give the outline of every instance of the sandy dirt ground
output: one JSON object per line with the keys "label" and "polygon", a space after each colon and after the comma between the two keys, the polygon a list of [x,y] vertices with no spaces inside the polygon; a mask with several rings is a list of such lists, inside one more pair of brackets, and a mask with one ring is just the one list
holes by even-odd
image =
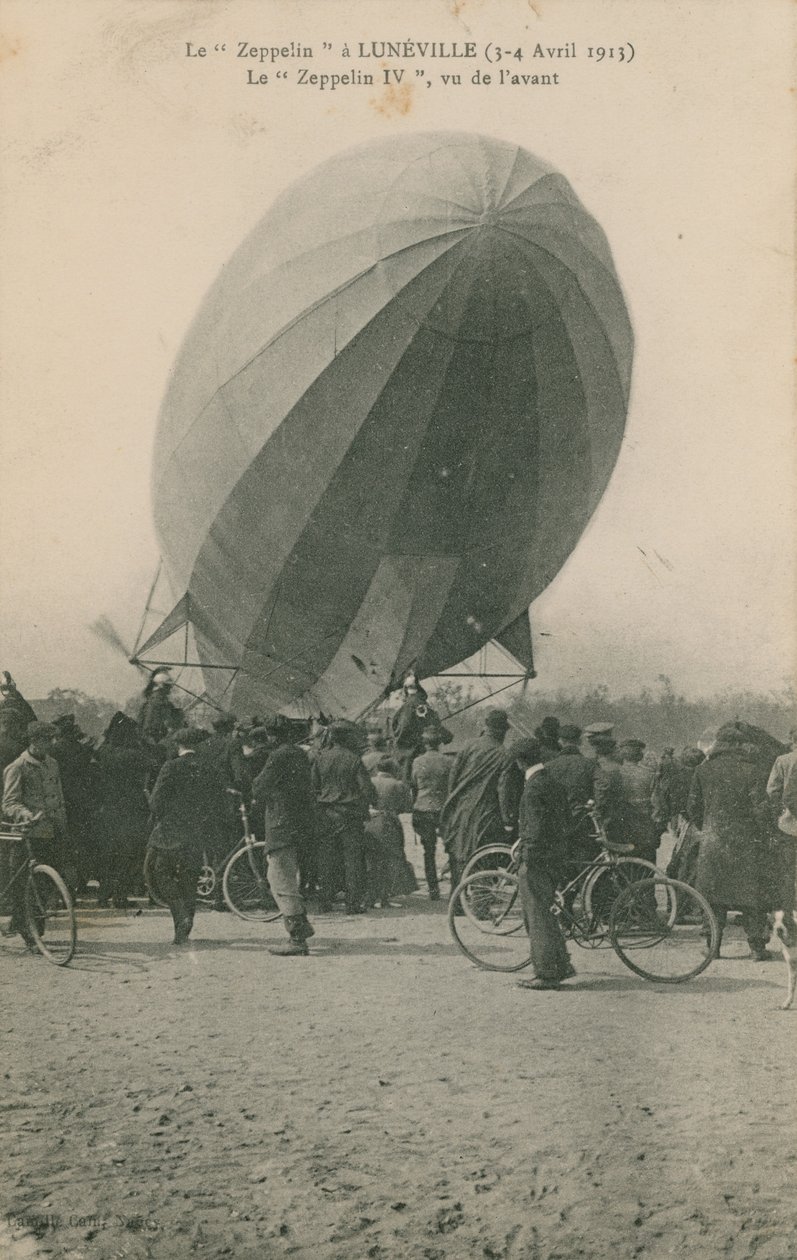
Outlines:
{"label": "sandy dirt ground", "polygon": [[728,933],[725,958],[685,986],[654,985],[632,975],[610,951],[574,952],[579,975],[559,992],[524,993],[510,976],[478,971],[459,954],[448,935],[444,907],[430,905],[421,891],[401,909],[317,918],[311,958],[281,959],[267,954],[265,944],[283,939],[280,926],[243,923],[231,915],[201,910],[190,948],[174,950],[166,912],[81,911],[79,955],[62,971],[5,940],[0,949],[3,1054],[1,1256],[6,1260],[219,1257],[295,1257],[316,1260],[553,1260],[682,1257],[785,1260],[797,1254],[797,1010],[780,1012],[785,965],[750,962],[739,930]]}

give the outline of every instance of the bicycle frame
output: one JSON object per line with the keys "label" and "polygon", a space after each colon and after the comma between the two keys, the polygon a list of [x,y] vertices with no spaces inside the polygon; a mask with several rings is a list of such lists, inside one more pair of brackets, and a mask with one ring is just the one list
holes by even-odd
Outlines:
{"label": "bicycle frame", "polygon": [[0,890],[0,902],[4,899],[21,875],[27,874],[35,864],[37,860],[32,850],[29,832],[29,824],[23,823],[18,824],[2,822],[0,826],[0,843],[4,842],[15,843],[24,842],[27,856],[23,859],[10,880]]}

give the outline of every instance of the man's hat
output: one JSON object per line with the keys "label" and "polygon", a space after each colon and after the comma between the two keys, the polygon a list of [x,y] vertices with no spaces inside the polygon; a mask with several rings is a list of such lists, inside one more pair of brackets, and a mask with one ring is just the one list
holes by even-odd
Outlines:
{"label": "man's hat", "polygon": [[614,724],[605,722],[596,722],[591,724],[584,729],[584,734],[588,740],[601,739],[612,737],[614,729]]}
{"label": "man's hat", "polygon": [[485,727],[492,732],[505,733],[510,725],[508,714],[504,709],[495,709],[488,712],[484,720]]}
{"label": "man's hat", "polygon": [[578,743],[582,735],[582,729],[576,725],[565,725],[560,728],[559,736],[561,741],[567,743]]}
{"label": "man's hat", "polygon": [[621,748],[632,750],[644,750],[646,746],[645,742],[637,738],[634,737],[623,740],[620,745]]}

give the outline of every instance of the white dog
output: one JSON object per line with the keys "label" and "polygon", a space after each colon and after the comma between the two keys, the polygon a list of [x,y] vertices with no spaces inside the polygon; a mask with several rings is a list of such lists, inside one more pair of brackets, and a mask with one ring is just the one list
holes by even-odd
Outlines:
{"label": "white dog", "polygon": [[777,911],[775,915],[774,928],[774,933],[780,943],[787,966],[787,998],[780,1008],[785,1010],[790,1008],[794,999],[797,982],[797,911],[792,911],[790,917],[783,911]]}

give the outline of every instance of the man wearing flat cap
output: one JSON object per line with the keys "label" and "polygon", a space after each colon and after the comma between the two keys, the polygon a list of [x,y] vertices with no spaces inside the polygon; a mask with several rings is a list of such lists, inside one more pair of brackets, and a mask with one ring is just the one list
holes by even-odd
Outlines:
{"label": "man wearing flat cap", "polygon": [[589,744],[594,753],[593,795],[597,815],[611,844],[619,845],[626,843],[625,828],[625,796],[617,753],[617,742],[610,733],[614,728],[609,724],[595,724],[586,731]]}
{"label": "man wearing flat cap", "polygon": [[503,842],[505,834],[499,795],[499,781],[507,760],[503,745],[510,724],[506,710],[496,709],[486,713],[482,734],[465,745],[454,759],[449,778],[447,798],[441,811],[440,830],[449,858],[452,890],[458,883],[464,866],[476,850],[486,844]]}
{"label": "man wearing flat cap", "polygon": [[620,772],[625,800],[623,810],[626,841],[634,845],[634,855],[655,863],[660,836],[653,820],[652,802],[655,776],[655,770],[642,762],[646,744],[638,738],[628,738],[619,745],[618,754],[620,761]]}
{"label": "man wearing flat cap", "polygon": [[[4,769],[2,809],[3,815],[14,822],[28,824],[30,838],[36,858],[63,871],[65,846],[67,841],[67,816],[58,765],[51,752],[58,731],[54,725],[34,720],[27,726],[27,748]],[[25,880],[17,879],[10,890],[12,914],[8,934],[20,933],[30,949],[33,944],[25,925]],[[10,865],[13,871],[27,854],[24,843],[11,845]]]}
{"label": "man wearing flat cap", "polygon": [[328,729],[329,743],[315,754],[311,771],[311,781],[318,809],[318,865],[322,909],[329,909],[340,885],[341,867],[343,874],[347,914],[365,913],[366,872],[364,824],[369,815],[369,806],[376,803],[376,792],[359,754],[362,740],[361,731],[354,723],[341,720],[332,722]]}
{"label": "man wearing flat cap", "polygon": [[588,801],[594,797],[594,784],[595,761],[584,756],[580,750],[582,731],[577,725],[566,724],[559,729],[560,754],[546,764],[550,777],[560,784],[566,792],[570,819],[567,849],[568,859],[572,862],[588,861],[595,856],[596,848],[586,810]]}

